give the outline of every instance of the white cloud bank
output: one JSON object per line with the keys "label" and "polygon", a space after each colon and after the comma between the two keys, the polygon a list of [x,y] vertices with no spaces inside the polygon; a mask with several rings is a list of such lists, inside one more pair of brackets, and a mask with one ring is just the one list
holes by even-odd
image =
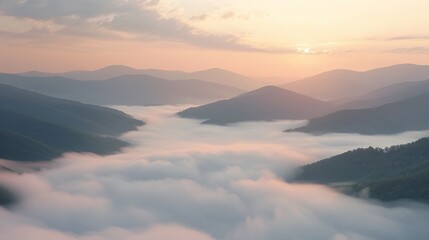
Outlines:
{"label": "white cloud bank", "polygon": [[389,207],[339,194],[323,186],[294,184],[283,181],[284,177],[290,177],[297,166],[339,153],[354,148],[372,145],[381,147],[412,141],[428,133],[416,132],[393,136],[329,135],[316,137],[298,133],[282,133],[282,130],[300,122],[247,123],[229,127],[199,125],[196,121],[181,119],[172,116],[178,109],[174,107],[124,108],[135,116],[142,117],[148,124],[138,131],[126,134],[123,138],[136,144],[121,154],[105,157],[91,155],[71,154],[54,162],[52,167],[39,172],[16,175],[4,173],[0,175],[0,183],[17,191],[22,197],[20,204],[11,209],[0,208],[0,236],[8,240],[35,239],[76,240],[107,240],[209,239],[242,240],[309,239],[350,240],[373,239],[425,239],[428,233],[429,211],[427,207],[411,203],[403,203]]}

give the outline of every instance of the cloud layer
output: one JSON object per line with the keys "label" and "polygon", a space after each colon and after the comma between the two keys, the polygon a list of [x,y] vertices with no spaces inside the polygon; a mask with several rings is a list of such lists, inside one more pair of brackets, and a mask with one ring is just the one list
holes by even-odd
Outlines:
{"label": "cloud layer", "polygon": [[20,204],[11,209],[0,209],[0,235],[15,239],[97,240],[102,239],[228,239],[330,239],[334,240],[353,239],[425,239],[428,232],[429,208],[413,203],[399,203],[393,206],[386,206],[341,195],[323,186],[313,185],[291,184],[283,180],[292,177],[297,166],[339,153],[349,149],[371,145],[382,147],[411,141],[428,134],[416,132],[393,136],[326,135],[317,137],[297,133],[285,134],[281,130],[302,124],[302,122],[246,123],[230,127],[200,125],[195,121],[176,118],[172,114],[178,111],[177,107],[121,108],[149,123],[138,131],[126,134],[123,138],[135,144],[123,153],[107,157],[78,154],[71,154],[54,162],[53,166],[36,173],[0,174],[0,183],[16,190],[23,199]]}
{"label": "cloud layer", "polygon": [[164,16],[159,12],[159,0],[131,0],[127,1],[109,0],[80,0],[76,1],[58,0],[37,0],[25,1],[5,0],[0,3],[0,14],[21,19],[29,19],[40,22],[43,27],[34,27],[30,30],[22,33],[0,32],[0,35],[11,37],[20,37],[29,39],[49,36],[53,37],[66,36],[75,36],[97,38],[119,39],[124,38],[139,39],[145,41],[151,41],[155,40],[181,42],[188,43],[200,47],[224,49],[243,51],[264,51],[239,42],[241,37],[232,34],[226,35],[216,35],[200,31],[179,18]]}

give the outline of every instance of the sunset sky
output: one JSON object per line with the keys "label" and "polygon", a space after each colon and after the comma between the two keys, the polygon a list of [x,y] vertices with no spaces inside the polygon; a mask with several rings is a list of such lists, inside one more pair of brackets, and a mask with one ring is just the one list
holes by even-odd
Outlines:
{"label": "sunset sky", "polygon": [[190,71],[218,67],[253,76],[272,76],[301,77],[336,68],[361,70],[401,63],[429,64],[429,1],[425,0],[328,0],[301,0],[112,0],[1,0],[0,5],[0,72],[19,72],[33,70],[56,72],[78,69],[94,69],[114,64],[121,64],[139,68],[176,69]]}

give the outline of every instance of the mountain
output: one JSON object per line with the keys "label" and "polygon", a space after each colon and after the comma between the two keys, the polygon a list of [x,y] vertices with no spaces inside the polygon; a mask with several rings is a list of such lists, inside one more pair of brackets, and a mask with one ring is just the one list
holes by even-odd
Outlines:
{"label": "mountain", "polygon": [[245,90],[253,90],[259,87],[263,86],[264,82],[256,80],[256,79],[239,74],[226,70],[218,68],[213,68],[205,70],[193,72],[171,71],[152,69],[146,70],[146,74],[163,78],[171,80],[175,80],[198,79],[203,80],[215,83],[222,84]]}
{"label": "mountain", "polygon": [[[117,152],[122,148],[128,146],[128,144],[115,138],[90,134],[71,128],[34,118],[28,116],[11,110],[0,109],[0,113],[2,117],[0,119],[0,129],[4,131],[9,131],[18,136],[23,136],[32,140],[40,145],[45,144],[56,151],[61,153],[68,152],[90,152],[102,155],[111,154]],[[21,154],[21,148],[17,148],[16,144],[21,143],[21,147],[25,145],[22,143],[30,143],[27,141],[22,141],[24,138],[9,138],[11,137],[1,140],[7,142],[2,144],[10,147],[2,150],[7,152],[15,149],[17,154]],[[36,158],[35,155],[30,157],[36,160],[46,160],[48,159]],[[12,160],[19,160],[21,159],[15,158]],[[0,156],[2,158],[5,156]]]}
{"label": "mountain", "polygon": [[60,157],[63,153],[41,142],[31,138],[6,130],[0,129],[0,158],[18,161],[44,161]]}
{"label": "mountain", "polygon": [[292,131],[320,134],[327,133],[354,133],[371,135],[374,134],[393,134],[408,131],[414,131],[429,130],[429,93],[428,93],[397,102],[384,105],[374,108],[361,109],[343,110],[326,115],[322,117],[311,119],[308,125],[306,126],[291,130]]}
{"label": "mountain", "polygon": [[178,113],[179,116],[186,118],[202,119],[207,120],[203,123],[222,125],[239,122],[248,121],[267,121],[285,119],[299,120],[321,115],[329,111],[332,106],[328,103],[324,102],[274,86],[267,86],[238,96],[227,100],[223,100],[205,105],[197,107],[190,108]]}
{"label": "mountain", "polygon": [[129,144],[112,137],[128,131],[134,130],[143,123],[117,110],[55,98],[0,84],[0,158],[18,161],[44,161],[59,157],[66,152],[89,152],[103,155],[114,153]]}
{"label": "mountain", "polygon": [[365,149],[358,149],[341,154],[303,167],[301,171],[295,179],[295,181],[301,181],[328,184],[337,184],[337,186],[347,187],[346,192],[354,194],[365,189],[369,189],[369,196],[380,200],[389,201],[403,199],[408,199],[429,202],[429,138],[424,138],[409,144],[394,146],[384,149],[370,147]]}
{"label": "mountain", "polygon": [[79,80],[103,80],[113,78],[115,78],[126,75],[147,75],[168,80],[183,80],[196,79],[219,84],[225,85],[244,90],[252,90],[262,86],[263,82],[257,80],[246,76],[222,69],[216,68],[200,71],[192,72],[176,71],[172,71],[156,69],[137,69],[121,65],[113,65],[93,71],[74,71],[62,73],[46,73],[34,71],[18,74],[24,76],[31,76],[40,77],[57,76]]}
{"label": "mountain", "polygon": [[429,79],[424,81],[415,81],[411,82],[399,83],[391,85],[375,90],[371,92],[347,101],[340,106],[344,109],[355,109],[376,107],[382,105],[399,101],[419,95],[425,93],[429,92]]}
{"label": "mountain", "polygon": [[145,75],[133,75],[125,76],[99,81],[84,81],[76,80],[60,77],[27,77],[16,75],[4,74],[0,74],[0,83],[9,85],[52,96],[74,100],[89,103],[103,105],[154,105],[204,103],[215,100],[234,96],[242,92],[237,89],[223,85],[197,80],[190,80],[172,81]]}
{"label": "mountain", "polygon": [[135,119],[128,115],[120,111],[110,108],[86,104],[68,100],[55,98],[5,85],[0,84],[0,109],[5,110],[9,110],[52,123],[65,126],[76,129],[83,132],[100,135],[118,135],[128,131],[136,130],[136,127],[142,125],[143,122]]}
{"label": "mountain", "polygon": [[429,78],[429,65],[402,64],[361,72],[346,70],[335,70],[326,72],[313,76],[281,85],[281,87],[322,100],[332,100],[357,96],[365,94],[376,89],[397,83],[412,81],[421,81]]}

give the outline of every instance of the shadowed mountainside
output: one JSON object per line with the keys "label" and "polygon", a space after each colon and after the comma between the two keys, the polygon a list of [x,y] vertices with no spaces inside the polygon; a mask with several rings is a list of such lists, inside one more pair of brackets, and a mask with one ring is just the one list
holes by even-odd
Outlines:
{"label": "shadowed mountainside", "polygon": [[110,135],[117,135],[132,130],[136,130],[136,126],[142,125],[143,122],[135,119],[128,115],[120,111],[110,108],[87,104],[77,102],[63,99],[55,98],[5,85],[0,84],[0,109],[9,110],[56,124],[62,125],[82,131],[95,134]]}
{"label": "shadowed mountainside", "polygon": [[62,99],[55,98],[0,84],[0,131],[1,139],[0,158],[21,161],[39,161],[48,160],[58,157],[65,152],[90,152],[98,154],[112,154],[129,144],[109,136],[115,136],[128,131],[134,130],[144,123],[116,110]]}
{"label": "shadowed mountainside", "polygon": [[394,146],[384,149],[374,148],[358,149],[341,154],[303,167],[295,181],[301,181],[328,184],[343,183],[343,190],[346,185],[346,193],[355,194],[365,189],[369,189],[369,197],[375,198],[380,200],[389,201],[403,199],[408,199],[429,202],[429,138],[424,138],[409,144]]}

